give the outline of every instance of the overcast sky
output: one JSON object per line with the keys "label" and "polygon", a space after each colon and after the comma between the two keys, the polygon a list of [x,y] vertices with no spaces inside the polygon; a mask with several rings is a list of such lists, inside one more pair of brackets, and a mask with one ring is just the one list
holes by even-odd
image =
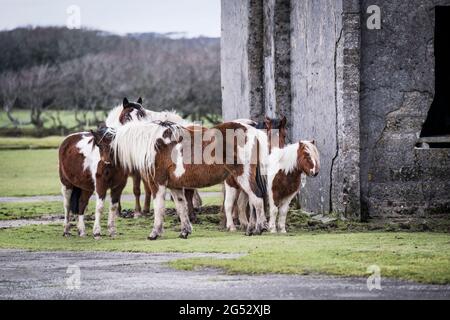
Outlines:
{"label": "overcast sky", "polygon": [[177,32],[186,32],[188,37],[202,36],[220,37],[220,0],[82,0],[0,0],[0,30],[8,30],[27,25],[38,26],[65,26],[69,17],[67,10],[72,4],[80,7],[81,27],[99,29],[121,34],[136,32],[156,32],[160,33]]}

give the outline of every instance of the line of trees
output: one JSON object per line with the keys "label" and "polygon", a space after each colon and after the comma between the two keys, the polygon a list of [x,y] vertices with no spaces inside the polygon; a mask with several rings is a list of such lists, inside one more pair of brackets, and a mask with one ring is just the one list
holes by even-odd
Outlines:
{"label": "line of trees", "polygon": [[[221,112],[220,63],[220,43],[218,39],[203,38],[189,39],[172,39],[158,34],[136,34],[121,37],[91,30],[68,30],[64,28],[28,28],[4,32],[0,32],[0,101],[11,122],[16,126],[22,125],[13,115],[13,111],[19,108],[30,110],[30,123],[38,130],[44,127],[43,112],[50,109],[63,110],[75,110],[78,128],[86,125],[86,113],[90,111],[108,110],[125,96],[134,97],[140,96],[144,98],[145,106],[154,110],[173,109],[196,120],[207,116],[212,122]],[[65,126],[56,116],[52,120],[55,126]],[[72,130],[77,128],[66,128]]]}

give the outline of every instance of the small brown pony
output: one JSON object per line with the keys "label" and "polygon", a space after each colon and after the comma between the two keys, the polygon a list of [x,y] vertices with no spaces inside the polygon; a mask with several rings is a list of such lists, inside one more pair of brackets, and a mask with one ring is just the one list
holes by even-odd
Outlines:
{"label": "small brown pony", "polygon": [[275,148],[269,156],[268,165],[268,186],[270,217],[269,228],[272,233],[277,233],[276,219],[279,212],[278,231],[282,233],[286,233],[286,218],[290,203],[300,189],[301,181],[301,175],[304,174],[310,177],[315,177],[319,174],[320,168],[320,158],[318,149],[316,148],[315,141],[300,141],[299,143],[293,144],[281,149]]}
{"label": "small brown pony", "polygon": [[[181,222],[181,229],[180,238],[186,238],[193,231],[187,212],[187,205],[184,190],[201,188],[215,185],[224,181],[228,176],[233,175],[241,188],[248,194],[250,204],[255,208],[256,216],[254,225],[249,225],[247,234],[261,234],[266,229],[262,195],[258,177],[258,168],[264,165],[258,158],[257,151],[267,158],[267,136],[260,131],[249,125],[235,122],[224,123],[216,126],[211,129],[188,129],[176,124],[167,122],[151,123],[139,121],[140,122],[130,122],[117,129],[113,138],[108,137],[101,141],[104,147],[102,152],[107,157],[114,159],[128,170],[139,170],[144,181],[151,190],[154,201],[155,220],[153,229],[148,238],[153,241],[162,235],[165,206],[164,196],[166,188],[170,188]],[[214,161],[205,160],[202,156],[204,153],[197,153],[196,136],[199,132],[203,137],[200,144],[201,150],[209,150]],[[194,163],[183,161],[186,157],[194,158]],[[196,157],[200,154],[200,162],[196,162]],[[105,147],[110,146],[111,150]],[[255,162],[250,161],[251,157]]]}

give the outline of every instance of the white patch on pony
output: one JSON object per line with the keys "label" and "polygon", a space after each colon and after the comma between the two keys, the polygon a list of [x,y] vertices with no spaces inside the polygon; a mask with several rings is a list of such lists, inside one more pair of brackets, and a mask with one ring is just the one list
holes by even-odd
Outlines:
{"label": "white patch on pony", "polygon": [[108,115],[105,121],[105,123],[107,127],[116,128],[120,127],[122,125],[119,120],[121,114],[123,110],[123,105],[121,104],[111,110]]}
{"label": "white patch on pony", "polygon": [[293,144],[289,145],[282,149],[274,148],[269,156],[268,161],[268,176],[274,176],[281,170],[283,170],[285,174],[289,174],[295,170],[297,165],[297,159],[299,144]]}
{"label": "white patch on pony", "polygon": [[98,164],[100,160],[100,152],[98,147],[94,145],[93,138],[86,133],[82,133],[82,139],[78,142],[76,146],[80,151],[80,152],[84,157],[83,167],[83,171],[89,170],[95,187],[96,183],[96,175]]}
{"label": "white patch on pony", "polygon": [[245,125],[253,126],[257,124],[255,121],[248,119],[238,119],[231,121],[231,122],[240,124]]}
{"label": "white patch on pony", "polygon": [[174,172],[175,177],[180,178],[185,172],[184,164],[183,163],[182,144],[183,143],[180,143],[176,145],[175,149],[177,154],[176,155],[176,168]]}
{"label": "white patch on pony", "polygon": [[176,140],[180,136],[184,128],[179,125],[172,125],[171,127],[163,126],[157,123],[153,123],[145,121],[131,121],[118,128],[117,128],[115,136],[111,144],[112,149],[116,158],[124,168],[130,171],[137,170],[143,173],[148,173],[153,174],[155,159],[157,152],[157,140],[162,139],[166,145],[171,142],[171,138],[163,138],[164,133],[167,129],[171,130],[172,135]]}

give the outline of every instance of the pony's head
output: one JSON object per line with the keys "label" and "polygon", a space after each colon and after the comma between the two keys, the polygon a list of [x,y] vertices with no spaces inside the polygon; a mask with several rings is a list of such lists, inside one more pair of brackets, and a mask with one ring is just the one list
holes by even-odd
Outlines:
{"label": "pony's head", "polygon": [[314,140],[312,141],[303,141],[299,142],[299,145],[297,159],[297,166],[307,175],[311,177],[315,177],[319,174],[320,168],[320,160],[319,153]]}
{"label": "pony's head", "polygon": [[100,157],[101,161],[107,165],[111,165],[113,159],[112,154],[111,143],[114,138],[114,130],[108,127],[104,124],[100,124],[96,131],[91,130],[91,133],[93,136],[94,145],[98,147],[100,152]]}
{"label": "pony's head", "polygon": [[[281,119],[277,118],[270,118],[266,116],[264,122],[264,127],[267,131],[269,136],[269,144],[270,148],[277,146],[279,148],[284,148],[286,144],[287,129],[286,127],[287,123],[287,119],[284,115]],[[277,139],[274,142],[273,139]]]}
{"label": "pony's head", "polygon": [[146,112],[142,105],[142,98],[140,98],[135,102],[129,102],[127,98],[124,98],[123,103],[123,109],[119,117],[119,121],[122,125],[126,123],[127,122],[134,120],[139,120],[145,117],[146,117]]}

